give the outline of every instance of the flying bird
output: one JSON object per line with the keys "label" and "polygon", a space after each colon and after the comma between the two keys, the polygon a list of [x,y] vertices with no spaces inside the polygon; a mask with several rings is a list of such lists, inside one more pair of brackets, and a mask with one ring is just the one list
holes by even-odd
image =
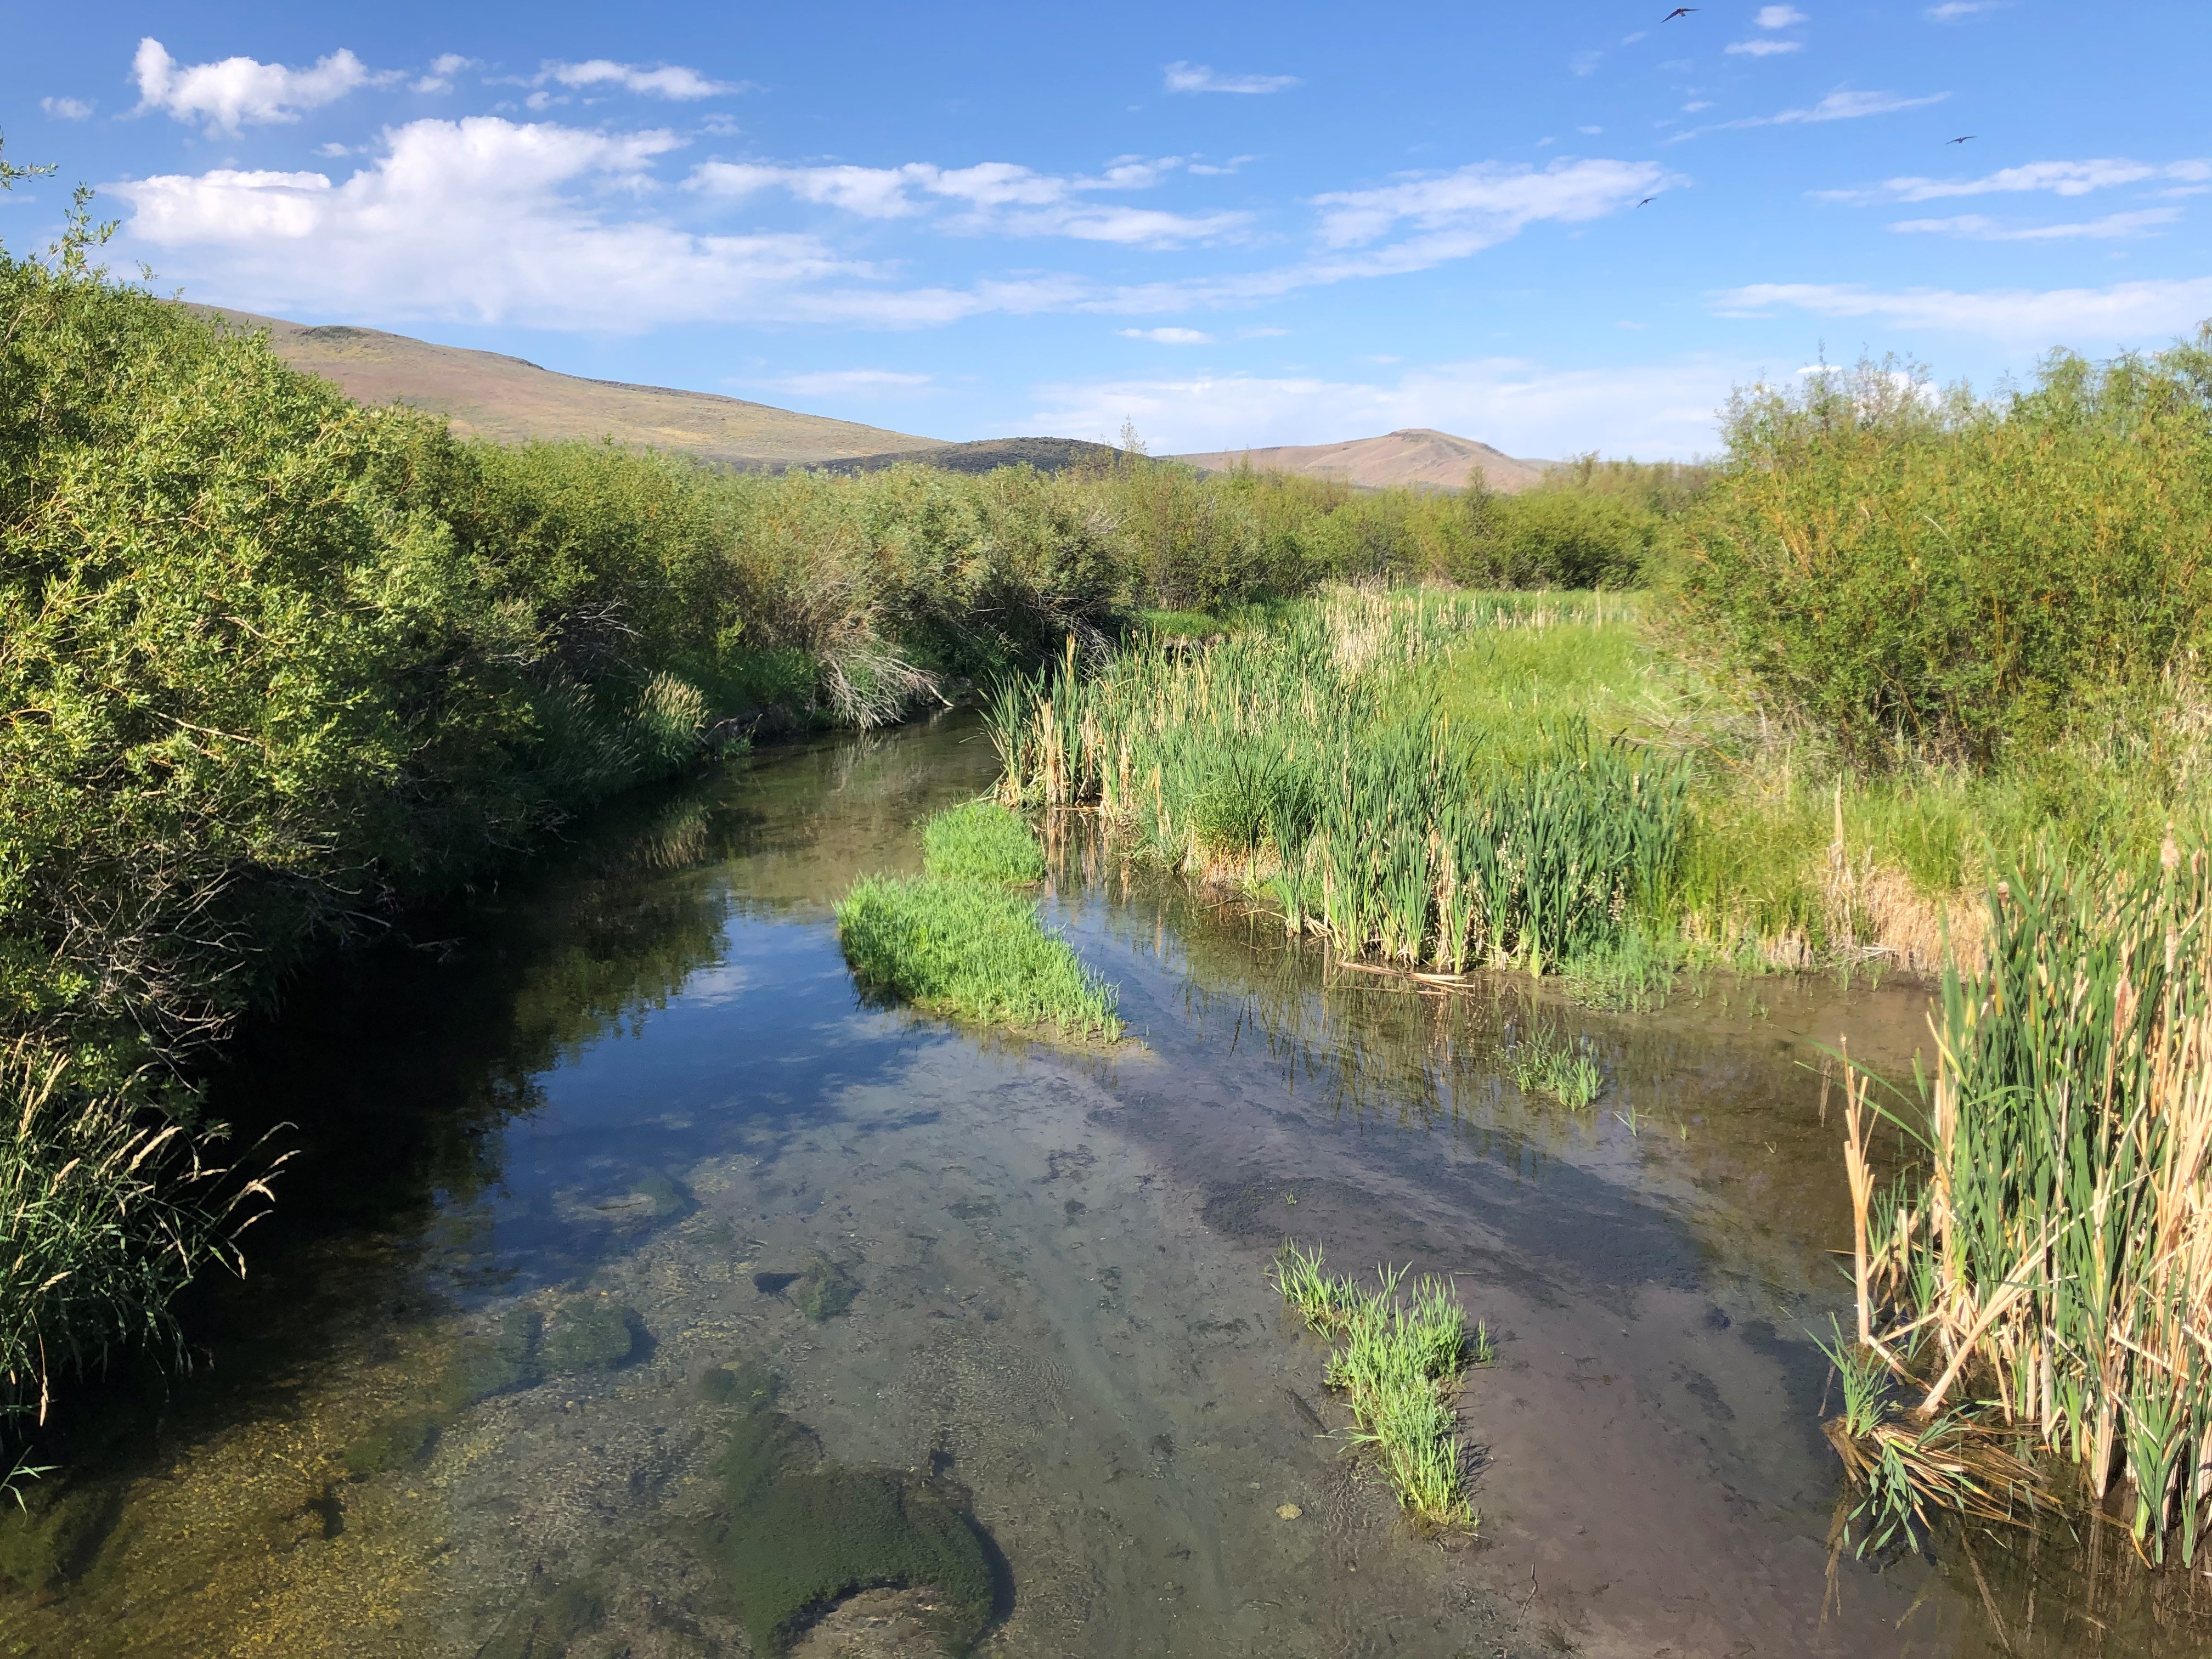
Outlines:
{"label": "flying bird", "polygon": [[1657,199],[1654,196],[1644,198],[1636,205],[1639,208],[1650,204]]}
{"label": "flying bird", "polygon": [[1661,21],[1669,21],[1686,17],[1699,9],[1693,7],[1677,7]]}
{"label": "flying bird", "polygon": [[1966,135],[1947,141],[1947,144],[1956,145],[1962,145],[1974,138],[1978,135]]}

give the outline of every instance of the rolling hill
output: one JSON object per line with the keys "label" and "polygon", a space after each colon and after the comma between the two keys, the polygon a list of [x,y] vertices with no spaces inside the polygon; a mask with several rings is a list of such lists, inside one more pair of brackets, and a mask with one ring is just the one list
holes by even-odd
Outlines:
{"label": "rolling hill", "polygon": [[618,442],[679,451],[732,465],[798,465],[898,452],[917,460],[941,444],[938,440],[802,413],[725,396],[566,375],[501,353],[443,346],[378,330],[341,325],[314,327],[228,308],[191,304],[189,308],[240,328],[267,331],[272,348],[289,364],[334,381],[356,400],[370,404],[396,401],[447,416],[459,434],[499,441],[614,437]]}
{"label": "rolling hill", "polygon": [[1507,494],[1527,489],[1542,480],[1549,463],[1513,459],[1486,444],[1430,428],[1408,428],[1380,436],[1333,444],[1187,454],[1172,458],[1206,470],[1220,471],[1248,464],[1254,468],[1332,478],[1365,488],[1408,486],[1444,489],[1463,489],[1471,473],[1479,467],[1490,488]]}

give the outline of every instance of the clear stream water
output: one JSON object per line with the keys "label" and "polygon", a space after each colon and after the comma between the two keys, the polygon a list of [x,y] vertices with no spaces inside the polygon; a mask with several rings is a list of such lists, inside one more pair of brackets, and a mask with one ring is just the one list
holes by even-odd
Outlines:
{"label": "clear stream water", "polygon": [[[68,1482],[1,1531],[0,1655],[700,1656],[749,1652],[717,1535],[732,1404],[711,1374],[753,1361],[781,1378],[775,1403],[842,1466],[903,1475],[969,1507],[993,1553],[997,1601],[979,1653],[1009,1656],[2195,1655],[2212,1650],[2202,1575],[2142,1572],[2120,1533],[1954,1539],[1876,1569],[1831,1550],[1837,1468],[1816,1427],[1829,1379],[1807,1333],[1843,1299],[1832,1247],[1849,1238],[1835,1125],[1821,1123],[1817,1046],[1849,1033],[1854,1053],[1902,1072],[1924,1034],[1924,992],[1814,981],[1714,981],[1656,1016],[1606,1016],[1533,996],[1525,981],[1445,997],[1340,970],[1264,918],[1074,849],[1045,901],[1088,960],[1119,982],[1132,1040],[1109,1052],[982,1037],[858,1000],[836,946],[830,905],[858,873],[915,867],[918,819],[986,786],[996,763],[973,721],[957,716],[886,735],[772,750],[673,796],[623,808],[449,921],[321,975],[243,1044],[215,1091],[217,1113],[249,1127],[295,1117],[301,1147],[245,1283],[213,1287],[190,1310],[198,1363],[181,1382],[117,1377],[67,1431]],[[1285,1237],[1322,1244],[1336,1267],[1448,1273],[1498,1346],[1461,1401],[1484,1522],[1475,1541],[1420,1540],[1339,1440],[1319,1345],[1285,1320],[1263,1273]],[[931,1654],[931,1592],[890,1589],[844,1602],[798,1643],[811,1656]],[[1534,1021],[1589,1037],[1608,1084],[1586,1114],[1522,1098],[1497,1058]]]}

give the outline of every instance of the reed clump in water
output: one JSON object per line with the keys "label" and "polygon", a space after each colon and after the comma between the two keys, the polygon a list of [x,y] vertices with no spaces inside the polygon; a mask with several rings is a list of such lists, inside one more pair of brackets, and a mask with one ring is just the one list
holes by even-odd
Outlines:
{"label": "reed clump in water", "polygon": [[[1161,862],[1267,893],[1291,929],[1327,937],[1340,952],[1457,974],[1474,966],[1516,966],[1543,973],[1616,937],[1656,892],[1679,845],[1686,777],[1680,763],[1636,754],[1571,718],[1507,735],[1455,726],[1441,710],[1443,659],[1475,631],[1545,625],[1553,619],[1538,596],[1445,594],[1382,595],[1342,588],[1195,653],[1176,641],[1146,635],[1095,672],[1082,672],[1073,644],[1057,674],[1002,685],[988,716],[1004,763],[1001,799],[1051,807],[1094,806],[1140,851]],[[1601,596],[1571,602],[1594,615]]]}
{"label": "reed clump in water", "polygon": [[1547,1095],[1570,1109],[1580,1110],[1594,1104],[1604,1089],[1603,1073],[1585,1041],[1573,1041],[1553,1027],[1540,1025],[1504,1051],[1505,1070],[1525,1095]]}
{"label": "reed clump in water", "polygon": [[[1847,1165],[1855,1208],[1858,1340],[1912,1395],[1901,1415],[1917,1431],[1953,1413],[1979,1426],[2008,1426],[2079,1466],[2099,1501],[2117,1481],[2133,1495],[2132,1533],[2148,1559],[2194,1561],[2212,1515],[2212,917],[2205,854],[2185,859],[2170,839],[2156,869],[2108,875],[2046,854],[1991,890],[1984,968],[1972,975],[1949,972],[1936,1012],[1936,1064],[1917,1110],[1881,1114],[1907,1130],[1923,1163],[1887,1191],[1879,1191],[1867,1160],[1871,1084],[1855,1073],[1846,1103]],[[1892,1413],[1882,1412],[1842,1437],[1863,1448]],[[1987,1405],[1961,1407],[1969,1389]]]}
{"label": "reed clump in water", "polygon": [[1311,1329],[1331,1341],[1325,1383],[1344,1394],[1355,1421],[1346,1438],[1370,1449],[1410,1519],[1421,1528],[1474,1532],[1480,1519],[1468,1495],[1465,1462],[1449,1399],[1467,1366],[1491,1360],[1489,1334],[1480,1323],[1470,1332],[1449,1284],[1425,1276],[1401,1297],[1405,1269],[1379,1269],[1379,1286],[1370,1291],[1347,1278],[1333,1278],[1324,1271],[1322,1253],[1286,1242],[1271,1270],[1276,1286]]}

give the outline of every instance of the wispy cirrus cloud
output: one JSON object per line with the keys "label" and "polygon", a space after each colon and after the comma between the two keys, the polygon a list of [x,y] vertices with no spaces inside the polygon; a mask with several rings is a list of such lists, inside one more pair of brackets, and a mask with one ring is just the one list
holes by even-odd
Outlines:
{"label": "wispy cirrus cloud", "polygon": [[731,380],[730,385],[763,389],[793,397],[890,399],[921,398],[938,391],[934,376],[927,374],[869,368],[797,372],[764,379]]}
{"label": "wispy cirrus cloud", "polygon": [[1421,367],[1391,380],[1343,380],[1306,375],[1200,374],[1055,384],[1037,388],[1029,429],[1107,435],[1132,420],[1157,454],[1237,451],[1409,428],[1433,428],[1473,436],[1519,456],[1555,456],[1597,447],[1608,454],[1687,458],[1715,447],[1717,410],[1734,385],[1754,377],[1753,365],[1697,357],[1650,368],[1563,372],[1523,359],[1496,358]]}
{"label": "wispy cirrus cloud", "polygon": [[2128,282],[2101,288],[1959,291],[1929,288],[1886,291],[1845,284],[1764,283],[1720,291],[1712,299],[1723,315],[1759,316],[1785,307],[1832,318],[1876,319],[1902,328],[1934,330],[1984,336],[2013,345],[2039,348],[2065,339],[2081,343],[2136,341],[2180,332],[2212,313],[2212,277]]}
{"label": "wispy cirrus cloud", "polygon": [[396,71],[371,71],[350,50],[339,49],[306,69],[296,70],[240,56],[196,65],[180,65],[160,42],[150,36],[142,39],[133,57],[133,74],[140,93],[139,112],[159,109],[182,122],[204,122],[210,135],[236,135],[244,125],[295,123],[302,112],[329,105],[362,86],[388,84],[401,78]]}
{"label": "wispy cirrus cloud", "polygon": [[43,97],[40,100],[41,111],[57,119],[76,121],[88,118],[94,112],[94,106],[91,102],[70,97]]}
{"label": "wispy cirrus cloud", "polygon": [[1686,182],[1652,162],[1563,159],[1543,169],[1490,162],[1474,163],[1449,173],[1410,179],[1366,190],[1328,192],[1309,198],[1322,211],[1321,241],[1332,250],[1367,246],[1405,228],[1415,233],[1381,257],[1396,258],[1474,244],[1492,245],[1539,221],[1583,222],[1612,214],[1640,198]]}
{"label": "wispy cirrus cloud", "polygon": [[1288,90],[1303,83],[1297,76],[1258,74],[1224,74],[1206,64],[1179,61],[1164,65],[1164,90],[1178,94],[1218,94],[1264,95]]}
{"label": "wispy cirrus cloud", "polygon": [[1716,131],[1790,125],[1814,125],[1884,115],[1938,104],[1951,96],[1946,92],[1912,97],[1887,91],[1864,91],[1845,88],[1834,91],[1813,106],[1782,110],[1771,115],[1742,118],[1692,129],[1668,139],[1668,143],[1679,143]]}
{"label": "wispy cirrus cloud", "polygon": [[2007,7],[2010,0],[1942,0],[1941,3],[1928,8],[1923,14],[1931,21],[1948,24],[1971,21],[1987,17]]}
{"label": "wispy cirrus cloud", "polygon": [[1800,40],[1765,38],[1754,38],[1750,40],[1729,44],[1724,49],[1724,54],[1763,57],[1789,54],[1804,50],[1804,43]]}
{"label": "wispy cirrus cloud", "polygon": [[916,216],[937,204],[955,208],[945,224],[955,231],[1024,236],[1054,236],[1135,246],[1168,246],[1227,235],[1245,228],[1250,215],[1236,211],[1184,214],[1097,199],[1099,193],[1152,188],[1182,163],[1123,157],[1096,176],[1048,174],[1011,162],[987,162],[954,169],[920,161],[883,169],[854,166],[793,167],[757,163],[708,162],[694,170],[686,185],[709,196],[738,199],[772,189],[866,218],[890,219]]}
{"label": "wispy cirrus cloud", "polygon": [[556,85],[574,90],[608,88],[674,100],[694,100],[748,90],[746,83],[718,82],[691,68],[680,65],[635,65],[601,58],[576,63],[548,61],[530,82],[540,87]]}
{"label": "wispy cirrus cloud", "polygon": [[1885,203],[1906,204],[2001,193],[2048,191],[2062,197],[2078,197],[2101,189],[2145,182],[2175,181],[2188,184],[2212,181],[2212,160],[2193,159],[2154,165],[2125,159],[2040,161],[2005,168],[1975,178],[1947,179],[1915,176],[1894,178],[1870,188],[1812,191],[1813,199],[1856,204]]}
{"label": "wispy cirrus cloud", "polygon": [[1216,343],[1217,337],[1205,331],[1182,327],[1162,326],[1146,329],[1126,328],[1117,331],[1124,337],[1164,344],[1181,345],[1205,345]]}
{"label": "wispy cirrus cloud", "polygon": [[2087,222],[2031,226],[2013,225],[1981,215],[1899,221],[1887,226],[1891,232],[1936,234],[1982,241],[2024,241],[2127,239],[2176,222],[2181,217],[2178,209],[2164,208],[2117,213]]}

